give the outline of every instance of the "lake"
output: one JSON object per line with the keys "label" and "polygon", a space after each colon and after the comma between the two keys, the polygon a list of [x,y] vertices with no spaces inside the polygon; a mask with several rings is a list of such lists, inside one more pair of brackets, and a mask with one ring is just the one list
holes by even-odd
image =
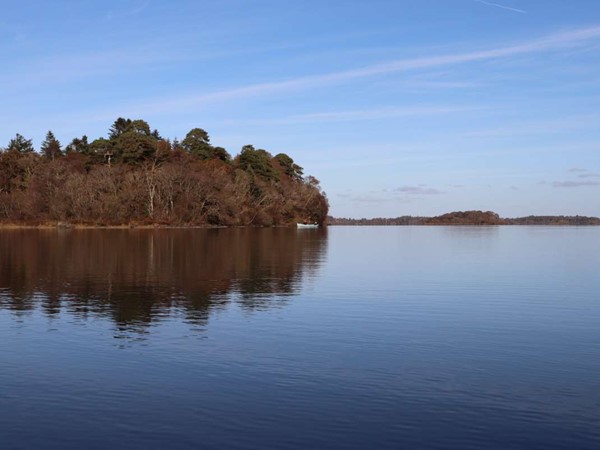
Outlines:
{"label": "lake", "polygon": [[600,449],[600,227],[332,227],[322,230],[268,229],[152,230],[1,230],[0,238],[0,448],[6,449],[399,449]]}

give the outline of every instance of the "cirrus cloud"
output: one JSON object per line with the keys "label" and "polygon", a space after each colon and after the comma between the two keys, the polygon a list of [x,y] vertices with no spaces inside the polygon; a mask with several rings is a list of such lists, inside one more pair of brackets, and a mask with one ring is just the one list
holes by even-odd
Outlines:
{"label": "cirrus cloud", "polygon": [[421,185],[414,186],[408,185],[402,186],[394,190],[396,192],[403,193],[409,195],[436,195],[443,194],[444,192],[421,184]]}
{"label": "cirrus cloud", "polygon": [[572,188],[590,186],[600,186],[600,181],[556,181],[552,183],[552,186],[558,188]]}

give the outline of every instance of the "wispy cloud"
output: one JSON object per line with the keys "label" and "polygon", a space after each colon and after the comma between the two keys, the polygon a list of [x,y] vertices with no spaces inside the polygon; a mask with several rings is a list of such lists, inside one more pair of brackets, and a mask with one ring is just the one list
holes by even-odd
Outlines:
{"label": "wispy cloud", "polygon": [[410,203],[416,201],[422,201],[419,197],[443,194],[444,192],[426,186],[422,184],[414,186],[403,186],[399,188],[390,190],[385,189],[374,191],[357,193],[349,192],[338,193],[337,197],[341,199],[356,203]]}
{"label": "wispy cloud", "polygon": [[[566,132],[581,129],[596,129],[600,119],[600,115],[596,114],[584,114],[586,115],[571,116],[567,118],[557,118],[527,122],[518,122],[511,124],[505,124],[502,128],[473,131],[463,134],[468,137],[499,137],[506,136],[513,137],[517,135],[527,135],[544,134]],[[584,171],[586,170],[576,168],[569,170],[572,172]]]}
{"label": "wispy cloud", "polygon": [[410,203],[416,199],[403,196],[395,196],[384,190],[378,192],[356,193],[341,193],[337,194],[337,198],[357,204],[372,204],[395,203]]}
{"label": "wispy cloud", "polygon": [[397,192],[409,195],[437,195],[442,194],[445,192],[420,184],[422,185],[412,186],[408,185],[400,187],[393,191]]}
{"label": "wispy cloud", "polygon": [[333,85],[369,77],[425,69],[436,68],[454,65],[487,61],[542,52],[554,51],[579,46],[600,39],[600,25],[552,34],[541,38],[515,45],[486,50],[401,60],[396,60],[349,70],[297,77],[286,80],[260,83],[220,90],[209,93],[203,93],[199,94],[189,93],[178,98],[160,100],[138,105],[131,105],[131,107],[149,113],[153,112],[158,113],[196,107],[211,102],[217,102],[248,97],[252,97]]}
{"label": "wispy cloud", "polygon": [[411,88],[425,90],[433,90],[437,89],[441,90],[448,89],[463,89],[482,88],[486,86],[486,84],[481,82],[465,81],[427,81],[425,80],[419,81],[415,81],[409,82],[405,84],[406,87]]}
{"label": "wispy cloud", "polygon": [[150,1],[149,0],[145,0],[140,2],[136,2],[127,9],[124,8],[120,10],[116,11],[112,10],[107,13],[106,19],[110,21],[116,18],[121,18],[135,16],[143,12],[149,5]]}
{"label": "wispy cloud", "polygon": [[590,186],[600,186],[600,181],[556,181],[552,183],[552,186],[558,188],[572,188]]}
{"label": "wispy cloud", "polygon": [[495,7],[514,12],[523,14],[527,14],[527,11],[507,6],[500,4],[487,1],[483,0],[474,0],[472,1],[486,5]]}
{"label": "wispy cloud", "polygon": [[219,123],[222,125],[279,125],[309,123],[340,122],[344,122],[387,119],[401,117],[414,117],[449,114],[468,111],[479,111],[485,109],[484,107],[462,106],[447,106],[443,105],[439,106],[428,106],[416,105],[408,107],[387,107],[368,109],[319,112],[292,115],[285,117],[270,119],[230,120]]}
{"label": "wispy cloud", "polygon": [[[207,105],[234,100],[280,94],[330,86],[375,76],[428,69],[435,69],[457,65],[503,59],[516,56],[568,49],[589,44],[600,40],[600,25],[556,33],[515,45],[477,51],[390,61],[348,70],[296,77],[285,80],[265,82],[222,89],[211,92],[189,92],[143,101],[136,101],[110,106],[101,111],[96,110],[88,115],[78,112],[76,117],[78,121],[102,121],[111,120],[120,115],[138,116],[165,115],[196,110]],[[114,55],[110,54],[93,55],[81,70],[85,74],[92,72],[96,75],[101,72],[107,61],[111,61],[110,66],[131,67],[132,61],[139,67],[152,60],[155,64],[170,63],[180,55],[171,55],[164,60],[160,52],[140,52],[138,48],[137,57],[129,59],[126,51],[119,55],[121,64],[114,64]],[[27,70],[28,73],[44,73],[44,70]],[[354,113],[358,119],[361,112],[350,113],[346,120]],[[308,117],[290,120],[315,120]],[[71,66],[63,62],[57,66],[64,67]],[[62,72],[53,75],[58,79]]]}
{"label": "wispy cloud", "polygon": [[[578,167],[570,168],[567,172],[574,174],[574,175],[577,174],[577,178],[582,179],[593,179],[600,178],[600,172]],[[591,181],[591,182],[595,183],[595,181]]]}

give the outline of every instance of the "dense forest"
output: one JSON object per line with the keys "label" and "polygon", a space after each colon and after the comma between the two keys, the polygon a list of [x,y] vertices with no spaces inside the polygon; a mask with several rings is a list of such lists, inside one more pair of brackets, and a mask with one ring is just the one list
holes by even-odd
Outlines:
{"label": "dense forest", "polygon": [[265,226],[290,224],[297,221],[324,222],[328,211],[328,201],[316,178],[304,175],[301,167],[286,153],[273,154],[246,144],[234,158],[223,148],[212,144],[207,132],[200,128],[192,129],[182,141],[165,139],[145,121],[119,118],[111,126],[107,137],[90,141],[87,136],[76,138],[63,147],[50,130],[37,152],[30,140],[18,134],[0,152],[0,223],[33,224],[57,223],[99,225],[250,225]]}
{"label": "dense forest", "polygon": [[370,225],[374,226],[389,225],[582,225],[600,225],[600,218],[595,217],[577,216],[531,216],[516,218],[502,218],[496,213],[489,211],[457,211],[433,217],[411,216],[403,216],[395,218],[388,218],[356,219],[328,217],[326,222],[330,225]]}

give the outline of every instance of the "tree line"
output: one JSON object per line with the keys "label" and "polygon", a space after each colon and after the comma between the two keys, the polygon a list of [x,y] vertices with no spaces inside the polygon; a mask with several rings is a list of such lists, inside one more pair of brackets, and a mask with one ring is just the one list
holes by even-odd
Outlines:
{"label": "tree line", "polygon": [[234,158],[225,148],[213,145],[207,132],[200,128],[194,128],[181,140],[164,138],[145,121],[118,118],[109,129],[108,136],[90,141],[87,136],[77,137],[63,147],[52,132],[48,132],[37,152],[31,141],[18,133],[5,148],[0,148],[0,221],[7,223],[26,223],[37,224],[55,222],[96,225],[151,224],[172,225],[255,225],[259,226],[284,225],[300,221],[323,223],[326,219],[329,205],[317,179],[312,176],[304,176],[303,169],[288,155],[282,152],[274,155],[265,150],[246,144]]}
{"label": "tree line", "polygon": [[393,218],[373,218],[369,219],[365,218],[359,219],[327,217],[327,225],[345,225],[354,226],[359,225],[370,226],[381,226],[434,225],[554,225],[571,225],[575,226],[600,225],[600,218],[583,216],[532,216],[513,218],[501,218],[498,214],[491,211],[456,211],[433,217],[413,216],[404,216]]}

